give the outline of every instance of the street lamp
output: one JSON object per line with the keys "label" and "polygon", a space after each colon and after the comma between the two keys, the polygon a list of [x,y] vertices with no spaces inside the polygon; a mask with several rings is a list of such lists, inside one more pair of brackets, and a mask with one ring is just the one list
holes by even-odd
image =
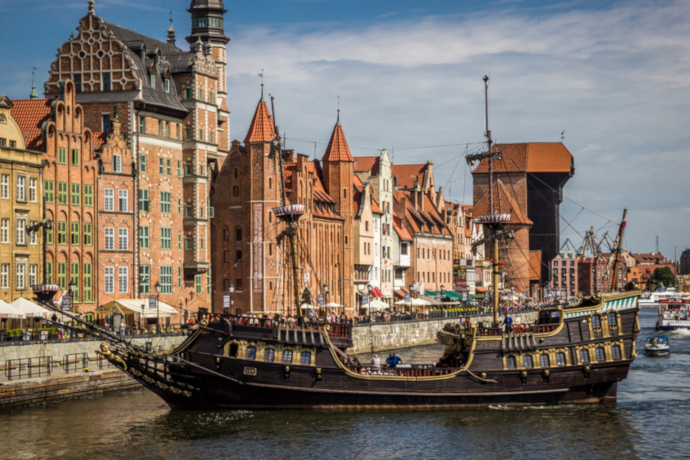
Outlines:
{"label": "street lamp", "polygon": [[234,305],[233,299],[233,295],[235,291],[235,287],[234,284],[230,283],[229,287],[230,297],[230,310],[232,313],[232,309]]}
{"label": "street lamp", "polygon": [[324,305],[328,304],[328,302],[329,286],[326,284],[323,285],[324,299]]}
{"label": "street lamp", "polygon": [[180,328],[182,328],[182,325],[183,319],[186,323],[186,318],[185,320],[182,314],[183,304],[181,300],[179,301],[180,319]]}
{"label": "street lamp", "polygon": [[161,287],[159,282],[157,282],[155,286],[155,289],[157,293],[156,296],[157,322],[156,323],[157,327],[157,334],[160,334],[159,312],[159,295],[161,291]]}

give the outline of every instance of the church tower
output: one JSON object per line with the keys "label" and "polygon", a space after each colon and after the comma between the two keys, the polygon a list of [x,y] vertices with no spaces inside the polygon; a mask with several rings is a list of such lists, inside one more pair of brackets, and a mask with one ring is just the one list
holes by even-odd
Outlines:
{"label": "church tower", "polygon": [[219,136],[218,165],[218,171],[229,151],[231,141],[229,111],[227,101],[227,93],[226,68],[227,64],[226,45],[231,39],[224,34],[224,15],[227,11],[222,0],[192,0],[188,11],[191,15],[192,23],[191,35],[185,39],[193,49],[197,42],[201,41],[206,48],[210,48],[210,52],[215,62],[218,72],[218,86],[214,102],[218,107],[219,117],[222,121],[218,131]]}

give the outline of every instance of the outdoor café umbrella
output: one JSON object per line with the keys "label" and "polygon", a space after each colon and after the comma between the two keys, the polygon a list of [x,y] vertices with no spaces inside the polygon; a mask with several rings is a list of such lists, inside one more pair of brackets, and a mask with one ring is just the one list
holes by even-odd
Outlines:
{"label": "outdoor caf\u00e9 umbrella", "polygon": [[318,308],[314,306],[306,303],[304,303],[301,305],[301,309],[304,310],[314,310]]}
{"label": "outdoor caf\u00e9 umbrella", "polygon": [[389,308],[388,304],[379,300],[375,299],[375,300],[370,301],[369,305],[368,305],[370,309],[375,311],[382,310]]}

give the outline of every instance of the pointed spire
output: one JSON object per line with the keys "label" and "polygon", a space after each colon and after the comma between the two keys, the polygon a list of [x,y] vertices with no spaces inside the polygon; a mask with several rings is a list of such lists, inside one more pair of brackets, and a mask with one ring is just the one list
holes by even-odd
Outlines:
{"label": "pointed spire", "polygon": [[264,69],[262,69],[261,73],[257,74],[261,77],[261,97],[260,101],[264,101]]}
{"label": "pointed spire", "polygon": [[96,15],[95,10],[95,1],[93,0],[88,0],[88,14],[91,15]]}
{"label": "pointed spire", "polygon": [[339,115],[340,111],[339,104],[340,96],[338,96],[337,120],[336,125],[336,126],[340,126],[340,122]]}
{"label": "pointed spire", "polygon": [[172,7],[171,5],[170,12],[170,25],[167,31],[167,43],[172,44],[170,45],[175,46],[175,31],[173,26]]}
{"label": "pointed spire", "polygon": [[322,161],[337,162],[335,161],[348,162],[355,162],[352,156],[339,119],[339,108],[338,110],[338,118]]}
{"label": "pointed spire", "polygon": [[35,70],[38,69],[34,67],[32,73],[32,90],[29,96],[30,99],[38,99],[38,96],[36,92],[35,79]]}
{"label": "pointed spire", "polygon": [[244,144],[256,142],[271,142],[275,137],[274,128],[274,124],[266,102],[262,97],[258,104],[249,129],[244,141]]}

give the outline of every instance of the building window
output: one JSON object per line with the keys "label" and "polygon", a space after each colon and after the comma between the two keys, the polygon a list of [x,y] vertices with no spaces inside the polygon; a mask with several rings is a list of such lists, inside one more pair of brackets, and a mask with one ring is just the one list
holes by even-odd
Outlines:
{"label": "building window", "polygon": [[9,264],[2,264],[0,267],[0,288],[5,289],[9,289]]}
{"label": "building window", "polygon": [[113,157],[113,172],[117,173],[121,173],[122,171],[122,162],[121,155],[114,154]]}
{"label": "building window", "polygon": [[34,286],[38,284],[37,280],[38,266],[39,265],[33,264],[29,266],[29,286]]}
{"label": "building window", "polygon": [[147,172],[146,157],[145,155],[140,155],[140,164],[139,164],[141,173],[142,172]]}
{"label": "building window", "polygon": [[115,239],[115,232],[113,227],[105,227],[104,230],[104,234],[105,250],[110,250],[110,251],[114,250],[115,244],[114,245]]}
{"label": "building window", "polygon": [[229,229],[225,228],[227,229],[223,229],[223,241],[229,241]]}
{"label": "building window", "polygon": [[66,149],[67,148],[58,148],[58,164],[67,164]]}
{"label": "building window", "polygon": [[37,180],[34,178],[30,178],[29,183],[29,201],[34,202],[38,201],[37,200]]}
{"label": "building window", "polygon": [[[44,184],[44,192],[46,203],[53,203],[54,201],[54,182],[52,181],[45,181]],[[3,193],[4,191],[4,178],[8,176],[3,176]],[[5,197],[3,194],[3,198]]]}
{"label": "building window", "polygon": [[198,90],[198,98],[201,102],[202,101],[204,100],[203,95],[203,90],[204,89],[200,88]]}
{"label": "building window", "polygon": [[161,249],[171,249],[171,228],[161,228]]}
{"label": "building window", "polygon": [[16,238],[16,244],[21,245],[25,245],[26,243],[26,220],[24,219],[17,219]]}
{"label": "building window", "polygon": [[171,176],[171,161],[170,159],[166,159],[166,170],[167,176]]}
{"label": "building window", "polygon": [[239,196],[239,186],[236,185],[232,187],[233,192],[233,196]]}
{"label": "building window", "polygon": [[592,327],[595,328],[601,328],[601,320],[599,315],[594,315],[591,317]]}
{"label": "building window", "polygon": [[170,80],[169,78],[165,78],[165,90],[168,94],[170,91]]}
{"label": "building window", "polygon": [[192,128],[190,127],[186,127],[185,130],[185,140],[192,140]]}
{"label": "building window", "polygon": [[73,293],[72,302],[79,302],[79,285],[80,277],[79,262],[72,262],[71,267],[71,279],[75,285],[75,289]]}
{"label": "building window", "polygon": [[1,221],[0,241],[3,243],[9,243],[9,219],[4,217]]}
{"label": "building window", "polygon": [[275,352],[275,350],[274,349],[268,348],[269,349],[265,349],[264,361],[267,362],[274,362]]}
{"label": "building window", "polygon": [[102,74],[103,84],[103,91],[111,91],[111,77],[110,73],[106,73],[108,72]]}
{"label": "building window", "polygon": [[197,294],[198,294],[202,293],[203,289],[202,288],[202,277],[200,274],[196,274],[198,275],[195,275],[195,290]]}
{"label": "building window", "polygon": [[243,283],[241,278],[237,278],[239,279],[236,279],[236,291],[242,292],[243,290]]}
{"label": "building window", "polygon": [[291,350],[285,350],[283,353],[283,361],[281,361],[285,364],[290,364],[292,363],[292,359],[293,353]]}
{"label": "building window", "polygon": [[172,293],[172,266],[160,266],[160,275],[161,293],[168,294]]}
{"label": "building window", "polygon": [[525,355],[523,358],[523,362],[524,366],[526,369],[530,369],[534,367],[532,355]]}
{"label": "building window", "polygon": [[581,364],[582,363],[584,364],[590,362],[588,350],[584,349],[583,349],[579,352]]}
{"label": "building window", "polygon": [[236,241],[239,242],[242,240],[242,230],[241,228],[237,228],[236,231]]}
{"label": "building window", "polygon": [[188,250],[192,250],[194,249],[193,238],[190,237],[185,239],[185,249]]}
{"label": "building window", "polygon": [[144,134],[146,133],[146,124],[145,117],[141,116],[139,118],[139,133]]}
{"label": "building window", "polygon": [[81,185],[79,184],[72,183],[71,192],[71,202],[73,206],[79,206],[81,203]]}
{"label": "building window", "polygon": [[84,185],[84,206],[89,206],[89,207],[93,206],[93,185]]}
{"label": "building window", "polygon": [[[30,244],[35,245],[37,244],[37,231],[30,231],[29,234]],[[36,224],[36,221],[30,221],[29,225],[32,226]]]}
{"label": "building window", "polygon": [[114,189],[110,189],[106,188],[105,190],[104,188],[104,210],[107,212],[114,212]]}
{"label": "building window", "polygon": [[150,85],[154,90],[156,87],[156,75],[154,74],[153,73],[150,77]]}
{"label": "building window", "polygon": [[118,267],[118,289],[119,293],[128,293],[128,267]]}
{"label": "building window", "polygon": [[562,352],[560,352],[556,354],[557,364],[557,366],[561,367],[566,365],[566,361],[565,354]]}
{"label": "building window", "polygon": [[25,264],[17,263],[15,269],[16,267],[16,289],[21,290],[25,289],[25,274],[26,266]]}
{"label": "building window", "polygon": [[204,139],[203,134],[203,128],[200,128],[199,131],[199,140],[203,142]]}
{"label": "building window", "polygon": [[73,74],[72,79],[74,83],[76,92],[81,92],[82,90],[82,78],[81,74]]}
{"label": "building window", "polygon": [[119,251],[127,251],[128,249],[128,228],[119,228],[118,231],[118,247]]}
{"label": "building window", "polygon": [[20,202],[26,202],[26,176],[18,175],[16,182],[16,200]]}
{"label": "building window", "polygon": [[192,99],[193,97],[193,91],[191,87],[185,87],[184,90],[185,99]]}
{"label": "building window", "polygon": [[158,135],[161,136],[163,135],[163,122],[162,120],[158,120]]}
{"label": "building window", "polygon": [[150,290],[150,266],[146,265],[140,265],[139,270],[139,290],[141,294],[149,294]]}
{"label": "building window", "polygon": [[161,213],[168,214],[170,214],[171,210],[170,197],[170,192],[161,192]]}
{"label": "building window", "polygon": [[255,360],[256,358],[256,347],[252,346],[248,346],[246,352],[246,359],[251,360]]}
{"label": "building window", "polygon": [[178,124],[176,124],[176,139],[180,140],[180,125]]}
{"label": "building window", "polygon": [[66,245],[67,243],[67,223],[64,221],[59,221],[58,224],[58,244],[62,245]]}
{"label": "building window", "polygon": [[104,267],[105,275],[105,293],[108,294],[113,294],[114,292],[114,267]]}
{"label": "building window", "polygon": [[621,349],[619,345],[613,345],[612,348],[612,357],[614,360],[618,360],[622,358]]}
{"label": "building window", "polygon": [[92,263],[84,263],[84,302],[93,302],[92,287]]}
{"label": "building window", "polygon": [[182,249],[182,235],[180,234],[178,234],[178,249]]}
{"label": "building window", "polygon": [[76,149],[72,149],[71,164],[74,166],[79,166],[80,162],[80,151]]}
{"label": "building window", "polygon": [[617,327],[617,316],[615,312],[611,312],[609,313],[608,314],[608,324],[610,328]]}
{"label": "building window", "polygon": [[603,347],[597,347],[596,350],[596,358],[598,362],[605,362],[606,358],[605,357],[605,351]]}
{"label": "building window", "polygon": [[550,367],[550,363],[549,356],[545,354],[541,354],[543,355],[540,355],[540,364],[542,368],[546,368]]}
{"label": "building window", "polygon": [[46,273],[44,281],[45,284],[53,284],[53,262],[51,261],[47,261],[46,264]]}
{"label": "building window", "polygon": [[140,249],[148,249],[149,247],[149,227],[147,226],[140,226],[139,229],[139,245]]}
{"label": "building window", "polygon": [[182,270],[180,266],[178,266],[178,287],[182,288]]}
{"label": "building window", "polygon": [[311,364],[311,353],[309,352],[303,352],[301,355],[301,365],[303,365],[307,366]]}
{"label": "building window", "polygon": [[80,244],[80,226],[79,222],[72,222],[71,225],[71,244],[75,246],[81,245]]}
{"label": "building window", "polygon": [[118,207],[120,212],[128,212],[128,189],[119,189],[118,192]]}
{"label": "building window", "polygon": [[139,192],[139,211],[142,212],[149,212],[149,190],[145,189],[140,189]]}
{"label": "building window", "polygon": [[66,279],[67,269],[66,262],[59,262],[58,265],[58,284],[62,290],[66,289],[67,287],[67,283]]}
{"label": "building window", "polygon": [[507,368],[510,369],[515,369],[517,366],[516,362],[516,358],[513,356],[508,356],[506,360]]}
{"label": "building window", "polygon": [[92,223],[84,223],[84,245],[87,246],[92,246],[92,230],[93,228]]}

